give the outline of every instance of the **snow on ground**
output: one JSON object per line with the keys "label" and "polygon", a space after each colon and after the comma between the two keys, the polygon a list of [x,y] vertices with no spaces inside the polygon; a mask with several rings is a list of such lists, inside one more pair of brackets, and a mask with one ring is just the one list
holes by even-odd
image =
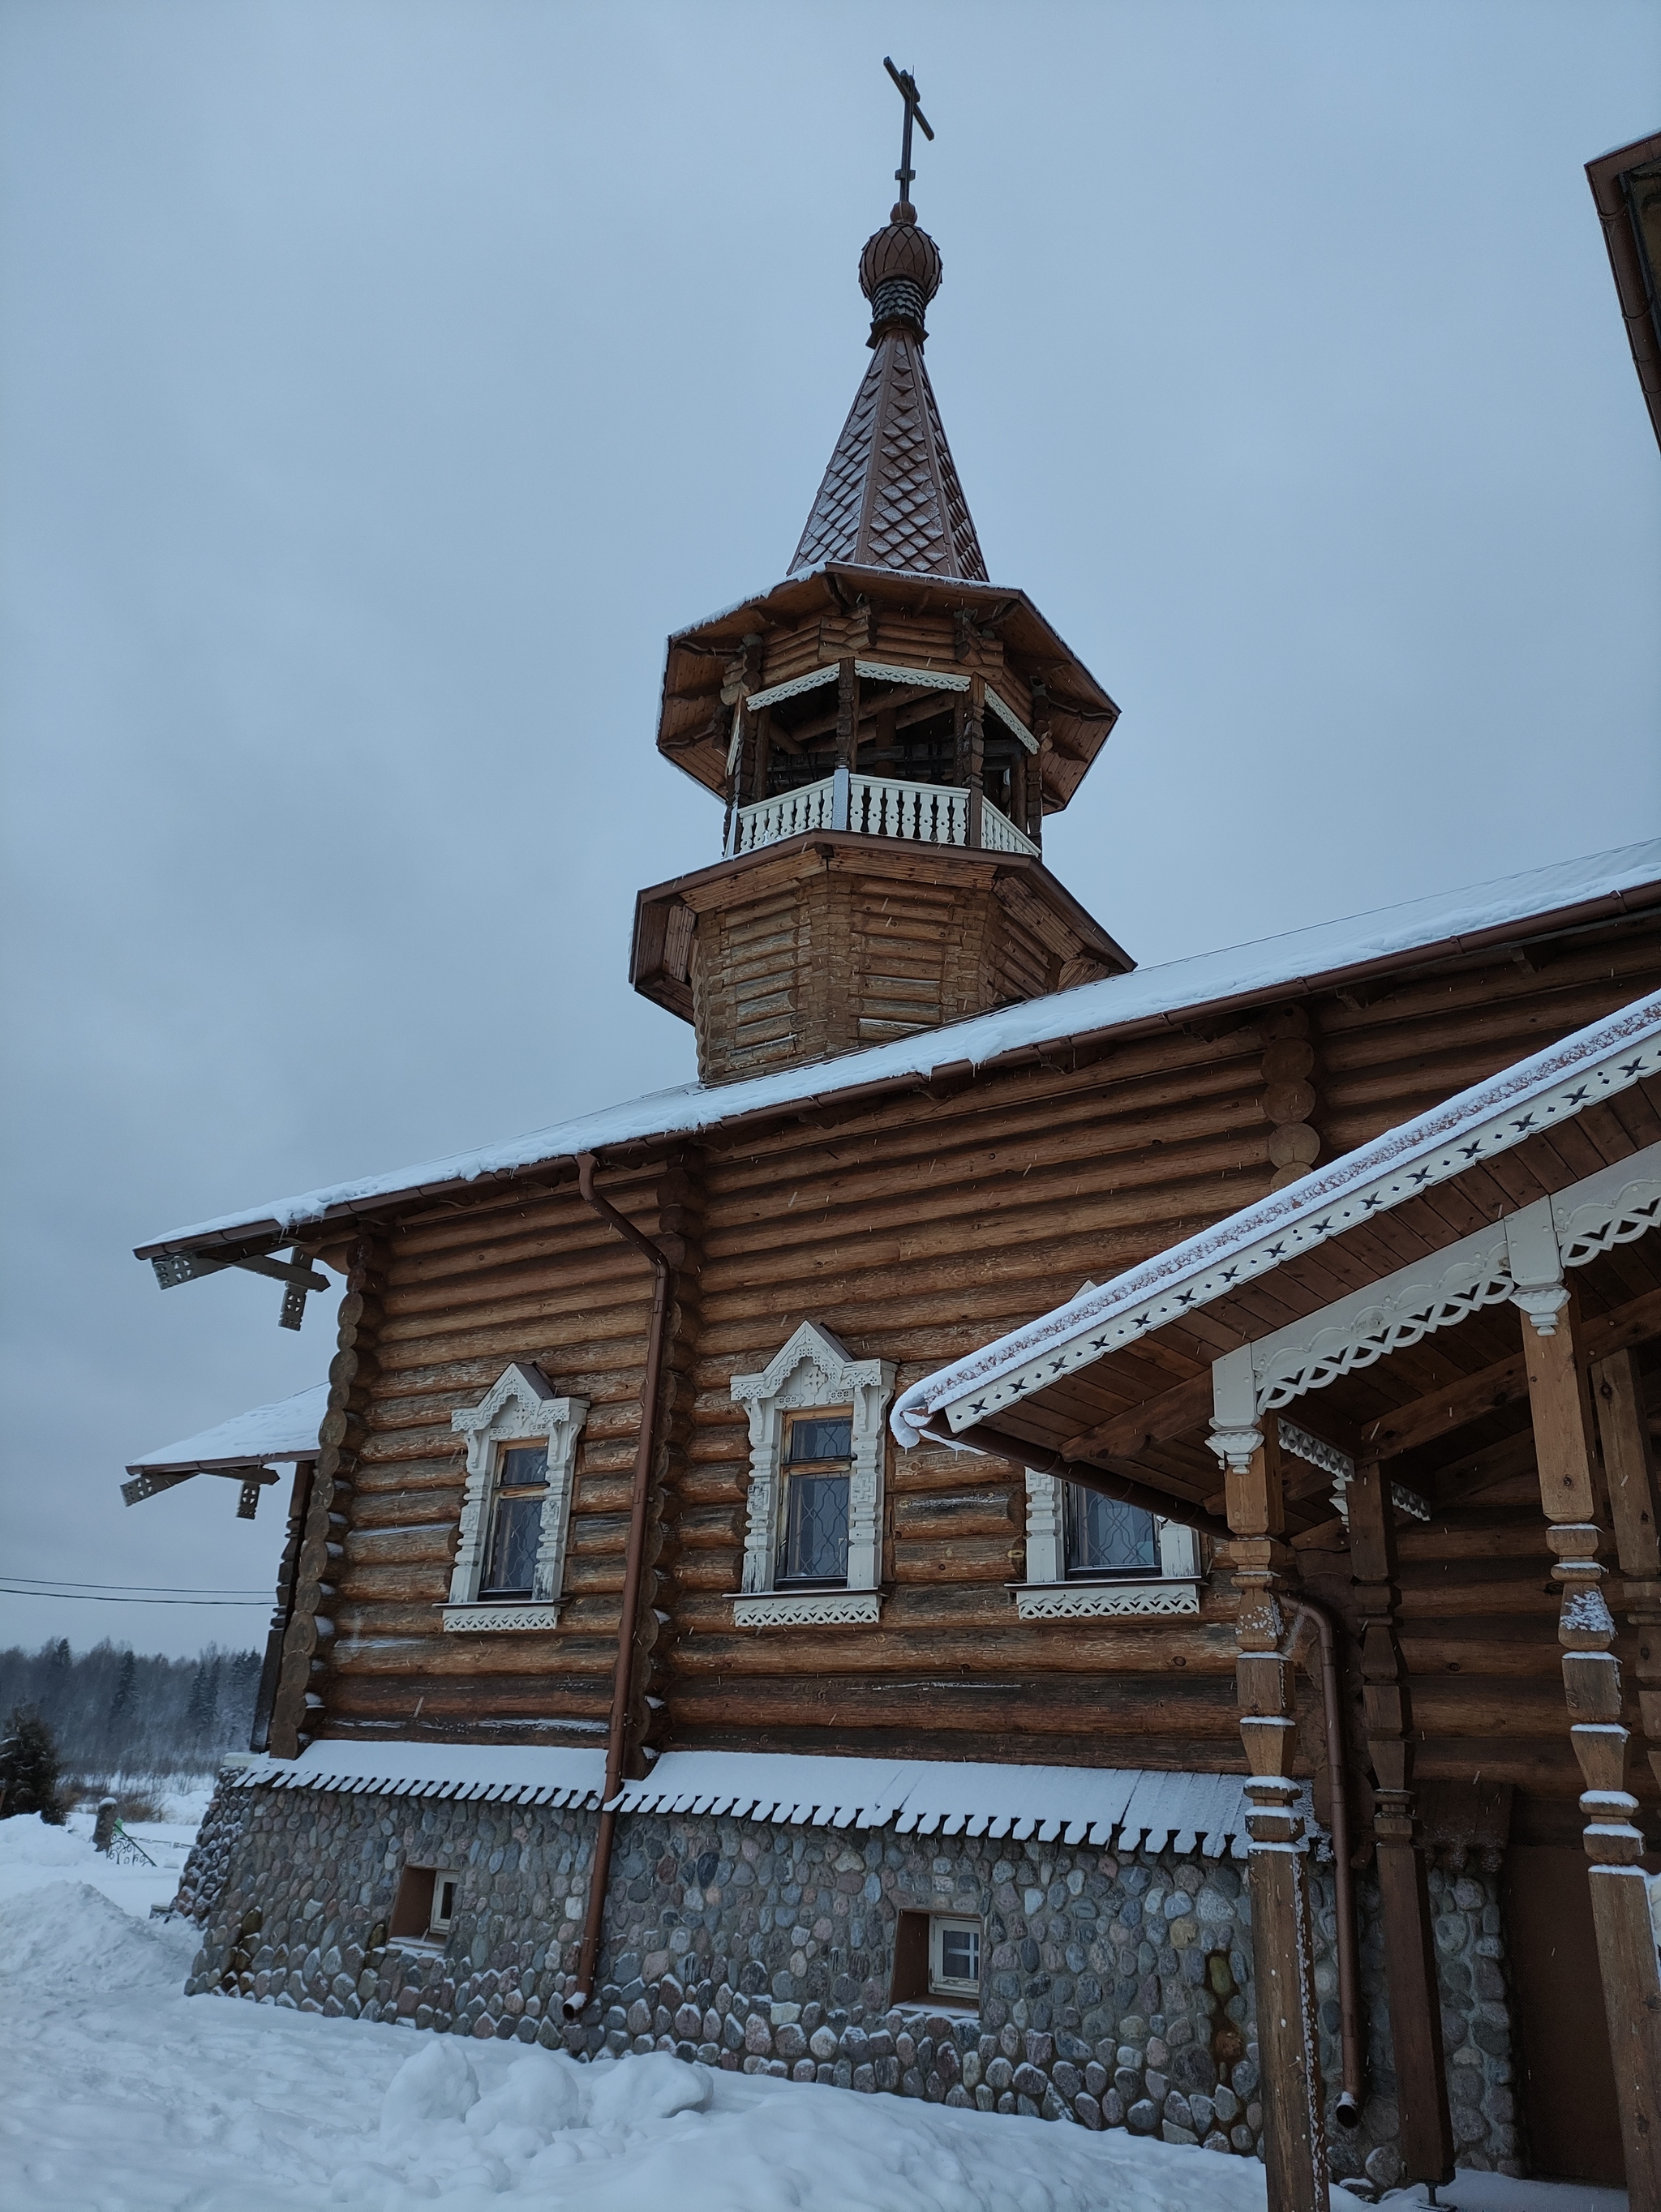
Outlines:
{"label": "snow on ground", "polygon": [[157,1863],[154,1867],[119,1864],[94,1850],[91,1841],[94,1808],[73,1814],[65,1827],[50,1827],[32,1814],[0,1820],[0,1907],[24,1893],[70,1880],[93,1887],[131,1914],[147,1915],[153,1906],[170,1904],[205,1804],[199,1810],[186,1801],[167,1806],[175,1818],[165,1823],[132,1823],[127,1832]]}
{"label": "snow on ground", "polygon": [[[294,2212],[343,2204],[366,2212],[1263,2212],[1265,2187],[1259,2164],[1132,2137],[709,2070],[660,2054],[586,2066],[532,2046],[443,2037],[179,1991],[197,1942],[191,1926],[149,1918],[139,1887],[98,1859],[83,1837],[20,1819],[0,1823],[0,2154],[10,2202],[34,2212]],[[1477,2212],[1534,2212],[1525,2197],[1463,2196],[1457,2184],[1440,2198]],[[1548,2191],[1538,2212],[1609,2212],[1600,2207]],[[1335,2190],[1333,2212],[1356,2201]]]}

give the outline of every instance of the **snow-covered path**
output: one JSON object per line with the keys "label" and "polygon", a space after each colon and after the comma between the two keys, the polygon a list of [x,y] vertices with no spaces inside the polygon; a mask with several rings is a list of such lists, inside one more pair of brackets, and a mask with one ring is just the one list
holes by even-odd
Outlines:
{"label": "snow-covered path", "polygon": [[[33,2212],[289,2212],[343,2204],[360,2212],[1262,2212],[1265,2188],[1258,2163],[1131,2137],[703,2069],[660,2054],[586,2067],[534,2047],[460,2039],[179,1992],[196,1943],[189,1928],[140,1917],[150,1899],[105,1864],[83,1838],[20,1820],[0,1824],[0,2154],[7,2203]],[[1334,2211],[1356,2202],[1335,2190]]]}

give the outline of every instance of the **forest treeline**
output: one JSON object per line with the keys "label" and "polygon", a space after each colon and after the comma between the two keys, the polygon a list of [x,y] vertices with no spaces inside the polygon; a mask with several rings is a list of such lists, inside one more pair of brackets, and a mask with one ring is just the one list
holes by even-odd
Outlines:
{"label": "forest treeline", "polygon": [[106,1640],[77,1656],[63,1638],[30,1652],[17,1647],[0,1650],[0,1715],[21,1705],[33,1707],[50,1730],[67,1774],[76,1777],[167,1776],[212,1771],[225,1752],[247,1750],[262,1661],[259,1653],[209,1645],[193,1660],[143,1655]]}

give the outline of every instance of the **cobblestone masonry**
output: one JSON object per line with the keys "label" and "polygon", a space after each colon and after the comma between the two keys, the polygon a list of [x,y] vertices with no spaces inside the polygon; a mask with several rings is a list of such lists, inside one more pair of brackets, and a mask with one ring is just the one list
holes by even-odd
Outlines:
{"label": "cobblestone masonry", "polygon": [[[580,2056],[660,2049],[717,2067],[1131,2130],[1243,2155],[1256,2152],[1261,2125],[1247,1898],[1242,1863],[1074,1847],[789,1826],[726,1818],[640,1815],[622,1832],[611,1876],[600,1986],[583,2021],[565,2021],[560,2002],[572,1984],[594,1820],[590,1814],[451,1801],[221,1788],[184,1874],[179,1902],[205,1929],[186,1993],[224,1992],[307,2010],[565,2048]],[[1461,2166],[1520,2172],[1502,1943],[1494,1880],[1431,1874],[1456,2140]],[[976,1914],[984,1922],[983,1996],[975,2014],[889,2002],[896,1916],[906,1909]],[[1375,1893],[1363,1881],[1362,1978],[1368,2021],[1370,2093],[1355,2134],[1332,2133],[1332,2171],[1384,2188],[1397,2179],[1396,2117]],[[388,1945],[386,1927],[405,1861],[462,1874],[457,1917],[443,1948]],[[1336,2087],[1338,2018],[1330,1878],[1314,1869],[1323,2069]]]}

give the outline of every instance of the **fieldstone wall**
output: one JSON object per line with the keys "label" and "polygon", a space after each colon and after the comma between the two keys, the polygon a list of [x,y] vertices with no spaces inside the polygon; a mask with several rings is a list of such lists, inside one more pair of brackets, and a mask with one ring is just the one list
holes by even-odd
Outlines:
{"label": "fieldstone wall", "polygon": [[[796,1826],[710,1817],[639,1815],[621,1829],[612,1865],[599,1985],[581,2019],[567,2022],[561,2002],[574,1984],[593,1827],[593,1815],[534,1808],[319,1792],[222,1791],[203,1833],[228,1863],[186,1991],[221,1991],[309,2010],[566,2048],[580,2056],[662,2050],[716,2067],[1135,2131],[1243,2156],[1256,2153],[1262,2123],[1253,2014],[1249,1901],[1242,1862]],[[1433,1875],[1460,2163],[1518,2170],[1499,1916],[1492,1883]],[[984,1924],[982,1997],[976,2012],[890,2002],[897,1915],[907,1910],[971,1913]],[[1333,2131],[1333,2172],[1380,2187],[1396,2179],[1397,2121],[1375,1900],[1364,1884],[1363,1997],[1371,2018],[1370,2093],[1359,2132]],[[461,1874],[457,1917],[442,1949],[388,1944],[386,1928],[406,1861]],[[1313,1869],[1323,2065],[1336,2088],[1339,2029],[1331,1880]]]}
{"label": "fieldstone wall", "polygon": [[151,1909],[157,1914],[186,1916],[205,1924],[219,1899],[252,1805],[251,1792],[229,1787],[222,1774],[181,1874],[179,1888],[170,1905]]}

